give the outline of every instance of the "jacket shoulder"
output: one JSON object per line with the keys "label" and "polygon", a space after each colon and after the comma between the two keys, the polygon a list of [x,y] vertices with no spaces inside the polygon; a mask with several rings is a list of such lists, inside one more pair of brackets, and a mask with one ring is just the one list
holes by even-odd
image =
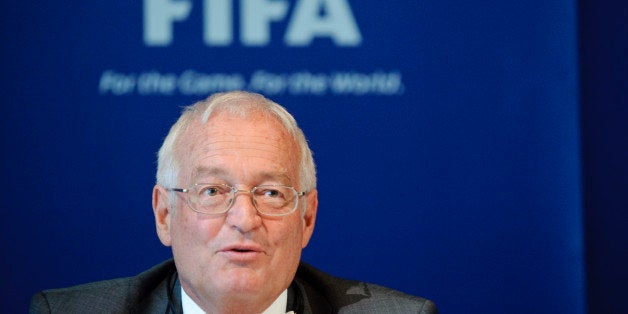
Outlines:
{"label": "jacket shoulder", "polygon": [[116,313],[141,312],[143,308],[152,306],[156,301],[163,300],[164,310],[167,300],[168,278],[176,271],[173,260],[168,260],[136,276],[95,282],[59,289],[44,290],[34,295],[31,301],[30,313]]}
{"label": "jacket shoulder", "polygon": [[359,281],[342,279],[325,273],[305,263],[301,263],[297,272],[296,281],[300,284],[308,302],[312,305],[312,312],[317,313],[318,304],[325,304],[325,311],[348,313],[377,313],[381,312],[392,313],[423,313],[427,314],[438,313],[435,304],[431,301],[421,297],[414,296],[392,289],[377,285]]}

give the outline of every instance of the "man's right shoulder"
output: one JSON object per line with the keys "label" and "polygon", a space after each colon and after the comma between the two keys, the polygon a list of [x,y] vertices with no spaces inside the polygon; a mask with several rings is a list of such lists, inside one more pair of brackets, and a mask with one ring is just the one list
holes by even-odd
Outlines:
{"label": "man's right shoulder", "polygon": [[169,278],[176,271],[173,260],[168,260],[136,276],[95,282],[59,289],[44,290],[34,295],[31,301],[29,313],[116,313],[143,312],[147,309],[161,308],[167,306]]}

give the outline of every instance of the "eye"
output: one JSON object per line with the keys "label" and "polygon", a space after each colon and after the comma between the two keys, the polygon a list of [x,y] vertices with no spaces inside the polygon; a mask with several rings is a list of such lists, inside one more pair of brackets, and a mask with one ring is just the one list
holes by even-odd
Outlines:
{"label": "eye", "polygon": [[229,190],[227,187],[219,185],[202,185],[204,186],[199,186],[198,195],[202,197],[208,197],[219,196],[229,192]]}
{"label": "eye", "polygon": [[218,194],[218,189],[215,187],[207,187],[201,190],[201,194],[205,196],[213,196],[217,194]]}
{"label": "eye", "polygon": [[285,199],[290,197],[290,193],[291,191],[283,187],[279,186],[267,186],[261,185],[255,189],[255,194],[256,196],[266,200],[280,201],[284,201]]}
{"label": "eye", "polygon": [[273,198],[278,198],[282,196],[282,194],[279,190],[273,189],[267,189],[263,191],[263,195],[266,197]]}
{"label": "eye", "polygon": [[286,195],[282,190],[281,188],[277,187],[263,186],[259,186],[255,191],[255,196],[268,200],[274,199],[272,200],[284,199]]}

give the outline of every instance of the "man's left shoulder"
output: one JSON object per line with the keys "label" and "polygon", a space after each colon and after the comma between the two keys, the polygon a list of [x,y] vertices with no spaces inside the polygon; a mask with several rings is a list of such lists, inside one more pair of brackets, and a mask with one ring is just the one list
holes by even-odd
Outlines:
{"label": "man's left shoulder", "polygon": [[[342,279],[323,272],[302,262],[297,273],[297,281],[302,285],[307,298],[310,303],[319,303],[323,301],[334,311],[346,313],[377,313],[381,312],[392,313],[423,313],[427,314],[438,313],[435,304],[430,300],[420,297],[407,294],[400,291],[369,283],[358,281]],[[313,308],[317,305],[311,304]]]}

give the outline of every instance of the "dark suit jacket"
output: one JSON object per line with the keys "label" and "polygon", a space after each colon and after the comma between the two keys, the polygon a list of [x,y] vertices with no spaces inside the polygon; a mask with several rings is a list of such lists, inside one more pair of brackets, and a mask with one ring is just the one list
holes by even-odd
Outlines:
{"label": "dark suit jacket", "polygon": [[[116,279],[85,284],[68,288],[48,290],[36,294],[31,301],[30,313],[182,313],[181,306],[180,285],[177,279],[174,261],[168,260],[134,277]],[[436,313],[436,307],[431,301],[372,284],[340,279],[324,273],[302,262],[299,267],[294,281],[289,290],[289,306],[295,306],[298,314],[306,313]]]}

